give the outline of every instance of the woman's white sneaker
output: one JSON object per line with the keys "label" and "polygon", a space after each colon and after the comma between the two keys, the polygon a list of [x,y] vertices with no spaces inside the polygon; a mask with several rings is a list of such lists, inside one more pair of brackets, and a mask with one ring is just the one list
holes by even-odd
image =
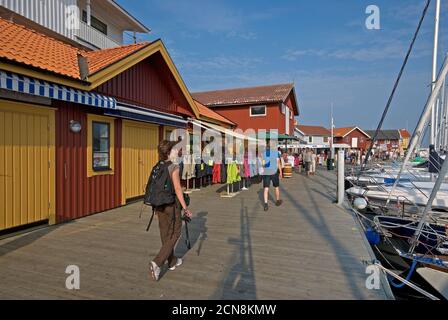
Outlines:
{"label": "woman's white sneaker", "polygon": [[151,261],[149,267],[151,275],[151,278],[152,276],[153,280],[158,281],[159,279],[160,274],[161,270],[159,266],[153,261]]}
{"label": "woman's white sneaker", "polygon": [[171,267],[168,269],[172,271],[174,270],[178,267],[182,265],[183,262],[181,258],[177,258],[177,260],[176,264],[172,267]]}

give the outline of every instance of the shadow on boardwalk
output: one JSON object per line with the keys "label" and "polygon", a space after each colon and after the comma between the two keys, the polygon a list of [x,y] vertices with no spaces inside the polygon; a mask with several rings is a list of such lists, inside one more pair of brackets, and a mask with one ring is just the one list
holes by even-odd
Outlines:
{"label": "shadow on boardwalk", "polygon": [[25,247],[37,241],[43,237],[56,230],[60,225],[54,226],[46,226],[40,229],[35,230],[30,232],[27,232],[23,234],[18,234],[14,240],[9,241],[5,244],[0,246],[0,257],[8,254]]}
{"label": "shadow on boardwalk", "polygon": [[[297,201],[288,190],[281,188],[281,194],[285,196],[297,209],[297,213],[306,219],[309,223],[320,236],[324,238],[329,245],[336,254],[337,259],[342,268],[347,263],[354,265],[360,265],[359,257],[354,257],[351,250],[342,244],[338,238],[332,234],[332,230],[328,225],[324,216],[326,214],[336,214],[333,212],[322,212],[322,205],[317,203],[314,194],[317,190],[309,185],[310,181],[314,183],[318,179],[308,178],[303,180],[304,184],[303,187],[307,194],[308,199],[310,199],[313,210],[313,212],[311,212]],[[363,297],[364,292],[361,293],[359,279],[352,276],[351,272],[345,271],[344,274],[350,289],[355,297]],[[316,192],[330,200],[331,197],[322,192]],[[340,210],[334,206],[333,210],[329,207],[333,211]],[[326,185],[327,190],[330,189]],[[322,184],[319,181],[318,184]]]}
{"label": "shadow on boardwalk", "polygon": [[[208,212],[202,211],[196,214],[188,225],[189,238],[190,242],[190,247],[193,248],[197,245],[195,244],[198,243],[198,246],[195,252],[199,257],[199,255],[205,240],[207,240],[207,218]],[[178,242],[175,251],[178,256],[183,257],[189,250],[186,244],[187,237],[186,236],[186,227],[184,223],[181,237]]]}
{"label": "shadow on boardwalk", "polygon": [[241,199],[240,218],[240,238],[229,238],[228,243],[234,245],[238,248],[232,260],[235,261],[220,285],[210,299],[223,299],[227,300],[238,299],[257,299],[253,257],[251,236],[250,231],[251,226],[248,214],[248,209],[244,202],[244,199]]}

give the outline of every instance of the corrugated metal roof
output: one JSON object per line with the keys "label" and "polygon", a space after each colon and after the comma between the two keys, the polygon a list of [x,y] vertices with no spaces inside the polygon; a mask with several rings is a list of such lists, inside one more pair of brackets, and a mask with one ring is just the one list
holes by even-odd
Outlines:
{"label": "corrugated metal roof", "polygon": [[[377,137],[378,140],[400,140],[400,134],[398,130],[380,130]],[[375,134],[376,130],[365,130],[365,131],[372,139]]]}

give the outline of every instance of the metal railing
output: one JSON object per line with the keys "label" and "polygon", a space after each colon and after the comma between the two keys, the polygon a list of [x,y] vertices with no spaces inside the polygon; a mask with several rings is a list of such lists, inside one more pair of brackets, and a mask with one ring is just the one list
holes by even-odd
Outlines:
{"label": "metal railing", "polygon": [[84,21],[79,21],[79,29],[75,30],[75,36],[81,40],[89,43],[101,49],[116,47],[122,45],[122,44],[110,38],[104,34],[83,22]]}

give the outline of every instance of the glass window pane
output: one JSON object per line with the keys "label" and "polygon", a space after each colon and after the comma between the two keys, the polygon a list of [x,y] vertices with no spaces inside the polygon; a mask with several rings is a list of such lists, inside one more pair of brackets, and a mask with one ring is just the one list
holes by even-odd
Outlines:
{"label": "glass window pane", "polygon": [[251,109],[251,114],[254,115],[264,115],[266,110],[265,111],[265,106],[252,106]]}
{"label": "glass window pane", "polygon": [[100,150],[97,150],[103,152],[108,152],[109,150],[109,141],[106,139],[101,139],[100,142]]}
{"label": "glass window pane", "polygon": [[109,154],[107,153],[94,152],[93,157],[93,167],[96,168],[105,168],[109,167]]}
{"label": "glass window pane", "polygon": [[98,122],[92,122],[92,131],[93,139],[92,143],[93,151],[93,168],[96,169],[105,168],[109,168],[110,159],[109,150],[110,143],[109,138],[110,134],[109,132],[110,128],[108,123]]}
{"label": "glass window pane", "polygon": [[100,138],[108,138],[109,134],[109,128],[108,124],[99,124],[100,129],[99,130]]}

